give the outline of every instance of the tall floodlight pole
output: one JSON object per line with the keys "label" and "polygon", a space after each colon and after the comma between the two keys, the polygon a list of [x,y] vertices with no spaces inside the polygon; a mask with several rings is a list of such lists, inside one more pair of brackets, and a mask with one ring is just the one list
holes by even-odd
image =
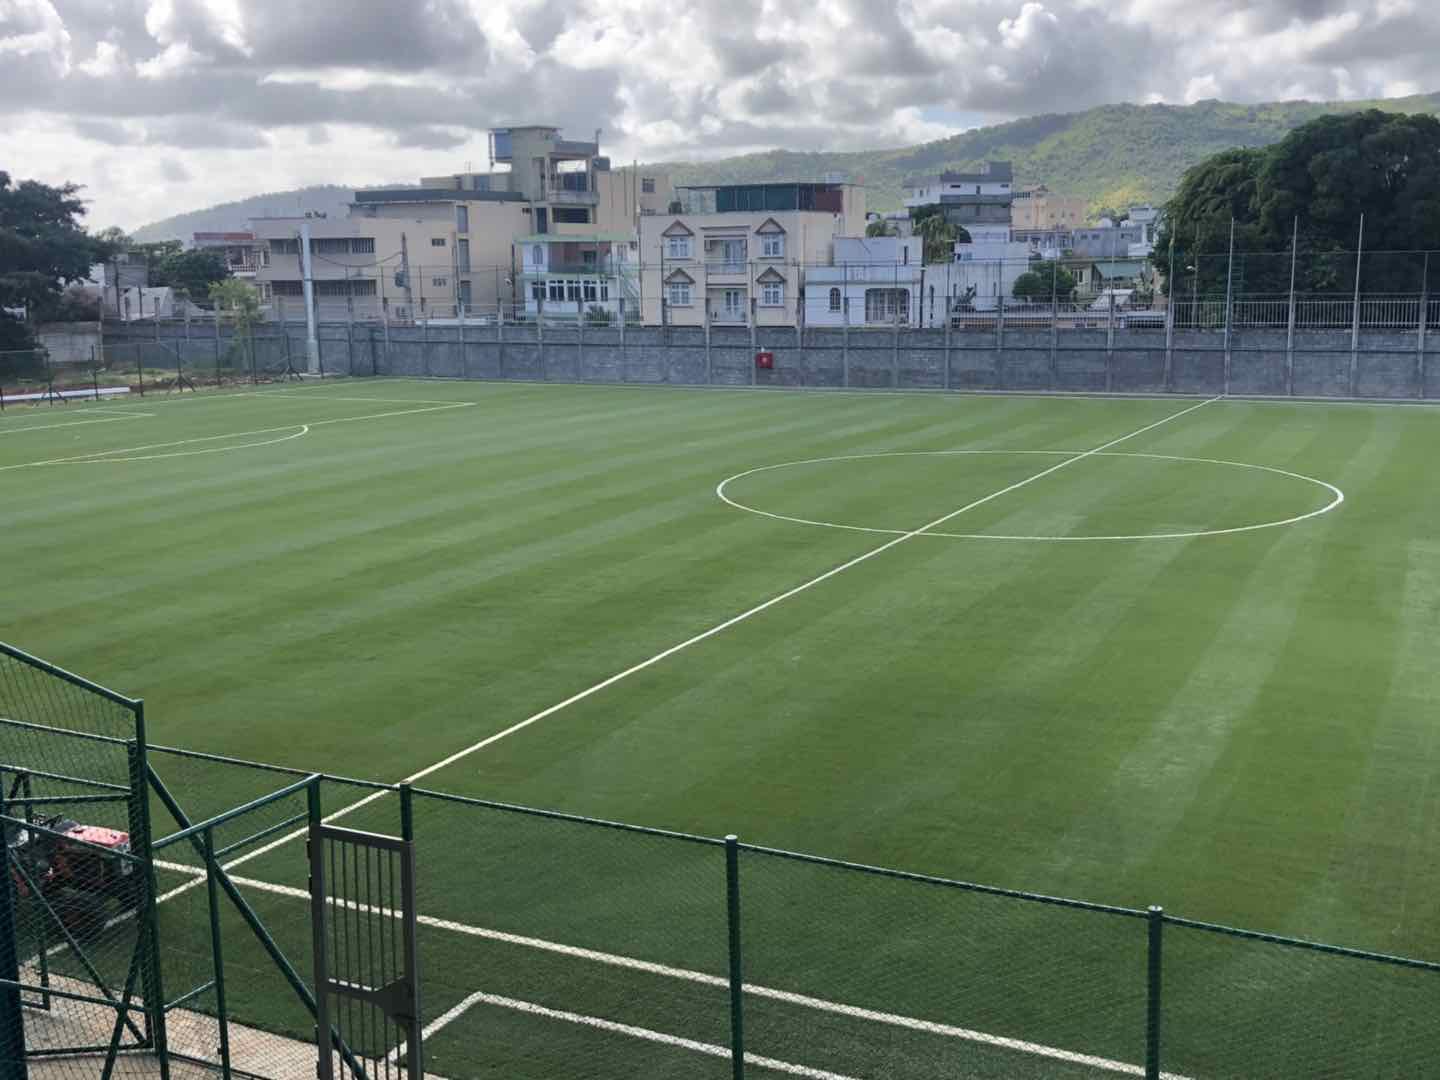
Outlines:
{"label": "tall floodlight pole", "polygon": [[1223,392],[1228,394],[1230,381],[1232,357],[1232,330],[1234,243],[1235,222],[1232,215],[1227,260],[1227,285],[1225,311],[1224,342],[1224,375]]}
{"label": "tall floodlight pole", "polygon": [[307,371],[315,374],[319,369],[319,350],[314,299],[313,269],[312,265],[310,225],[308,221],[302,222],[300,240],[300,255],[302,270],[303,297],[306,311],[307,326],[306,337]]}

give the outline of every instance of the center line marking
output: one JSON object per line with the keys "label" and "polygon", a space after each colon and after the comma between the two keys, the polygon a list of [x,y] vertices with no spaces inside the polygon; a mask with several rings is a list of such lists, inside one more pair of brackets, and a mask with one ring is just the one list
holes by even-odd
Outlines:
{"label": "center line marking", "polygon": [[[414,783],[647,669],[682,651],[702,642],[893,548],[942,525],[959,516],[1079,462],[1180,418],[1221,399],[1213,396],[1120,437],[1075,455],[1030,476],[964,505],[916,529],[904,533],[763,602],[578,692],[405,778],[403,783]],[[226,870],[246,863],[307,834],[307,829],[297,829],[224,865]],[[328,823],[340,819],[392,792],[380,790],[328,815],[323,820]],[[192,887],[188,883],[171,892],[171,896]]]}

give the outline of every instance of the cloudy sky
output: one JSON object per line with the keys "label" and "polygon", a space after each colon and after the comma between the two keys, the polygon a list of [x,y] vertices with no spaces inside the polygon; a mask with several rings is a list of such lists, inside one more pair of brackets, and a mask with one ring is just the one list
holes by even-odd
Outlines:
{"label": "cloudy sky", "polygon": [[619,161],[707,157],[766,148],[841,149],[906,144],[1013,117],[1119,101],[1184,103],[1214,97],[1241,101],[1388,96],[1440,89],[1432,58],[1440,52],[1440,3],[1435,0],[810,0],[354,0],[339,6],[316,0],[0,0],[0,167],[17,176],[85,183],[93,224],[133,227],[178,211],[309,183],[379,184],[486,165],[485,129],[506,123],[549,122],[582,139],[602,128],[602,148]]}

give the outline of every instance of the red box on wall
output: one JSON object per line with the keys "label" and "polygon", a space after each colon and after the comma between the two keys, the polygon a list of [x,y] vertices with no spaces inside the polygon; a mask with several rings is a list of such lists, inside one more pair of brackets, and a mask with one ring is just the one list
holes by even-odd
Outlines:
{"label": "red box on wall", "polygon": [[774,368],[774,357],[772,352],[768,351],[758,351],[755,356],[755,362],[757,369],[764,369],[769,370]]}

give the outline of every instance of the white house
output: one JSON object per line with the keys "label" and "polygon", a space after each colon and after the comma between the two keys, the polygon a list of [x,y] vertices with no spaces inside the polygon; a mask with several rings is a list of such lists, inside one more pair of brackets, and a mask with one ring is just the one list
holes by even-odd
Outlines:
{"label": "white house", "polygon": [[1031,248],[1028,243],[1013,241],[1010,226],[997,224],[966,227],[970,237],[969,242],[957,242],[954,246],[955,262],[948,267],[947,294],[951,299],[951,306],[968,301],[977,310],[994,310],[1000,299],[1012,297],[1015,281],[1028,270]]}
{"label": "white house", "polygon": [[804,318],[807,325],[872,327],[907,326],[920,319],[922,288],[927,270],[944,272],[946,266],[925,268],[922,261],[923,243],[919,237],[835,237],[834,242],[833,265],[812,267],[806,274]]}

